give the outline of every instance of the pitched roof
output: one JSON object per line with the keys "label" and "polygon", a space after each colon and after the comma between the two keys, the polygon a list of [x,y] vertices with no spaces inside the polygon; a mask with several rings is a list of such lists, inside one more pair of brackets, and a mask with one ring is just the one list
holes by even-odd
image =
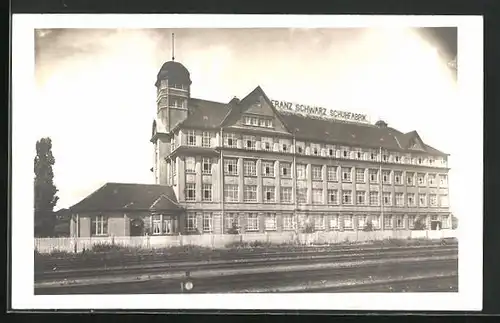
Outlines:
{"label": "pitched roof", "polygon": [[121,183],[107,183],[70,208],[71,212],[92,211],[119,211],[156,210],[180,210],[175,194],[171,186],[163,185],[135,184]]}
{"label": "pitched roof", "polygon": [[[418,137],[417,131],[413,131],[405,134],[391,127],[379,127],[375,125],[312,117],[276,110],[277,115],[284,123],[287,129],[296,136],[297,140],[330,142],[334,144],[357,145],[364,147],[382,148],[399,151],[408,151],[408,145],[411,138]],[[248,104],[252,104],[256,96],[262,95],[265,100],[269,100],[263,90],[259,86],[240,101],[233,99],[227,104],[198,99],[190,99],[189,105],[190,113],[187,119],[180,123],[177,127],[188,127],[214,129],[219,129],[225,125],[233,123],[240,118],[244,107]],[[424,144],[427,153],[437,155],[447,155],[431,146]]]}

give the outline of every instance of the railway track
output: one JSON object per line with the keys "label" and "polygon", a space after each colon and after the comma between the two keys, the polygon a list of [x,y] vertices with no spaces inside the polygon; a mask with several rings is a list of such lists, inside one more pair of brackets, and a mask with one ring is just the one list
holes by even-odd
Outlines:
{"label": "railway track", "polygon": [[[382,279],[389,277],[408,276],[424,273],[441,273],[445,272],[456,273],[459,264],[456,259],[446,259],[423,262],[417,260],[401,264],[395,263],[377,264],[355,267],[329,269],[299,270],[287,272],[273,272],[272,268],[267,272],[203,278],[191,277],[195,287],[192,292],[199,293],[243,293],[258,289],[265,290],[300,284],[320,284],[333,281],[351,280]],[[106,283],[95,285],[65,286],[35,289],[36,295],[49,294],[153,294],[180,293],[180,279],[160,279],[143,281],[119,283]],[[353,287],[342,287],[344,288],[316,289],[311,292],[331,292],[358,291]],[[384,288],[383,284],[379,285],[373,284],[368,288]]]}
{"label": "railway track", "polygon": [[35,272],[35,282],[40,282],[78,278],[80,279],[90,277],[107,277],[125,275],[139,275],[164,273],[184,271],[195,271],[201,269],[205,270],[247,268],[282,265],[309,264],[315,264],[337,262],[356,261],[377,260],[414,257],[426,257],[456,255],[458,251],[457,247],[442,246],[439,248],[398,248],[382,250],[366,250],[356,253],[338,252],[332,253],[318,252],[302,253],[273,255],[271,257],[249,258],[251,259],[219,260],[202,262],[198,261],[194,262],[167,262],[151,264],[145,264],[140,266],[84,269],[76,270],[56,270],[41,272]]}

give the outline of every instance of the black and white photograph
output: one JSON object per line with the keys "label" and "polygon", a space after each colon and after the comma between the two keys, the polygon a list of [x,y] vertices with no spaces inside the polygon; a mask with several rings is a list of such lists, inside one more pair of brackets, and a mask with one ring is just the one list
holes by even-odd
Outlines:
{"label": "black and white photograph", "polygon": [[104,16],[91,15],[23,16],[13,21],[13,133],[12,282],[13,304],[23,308],[158,308],[436,310],[480,309],[482,272],[482,61],[482,21],[471,17],[339,16],[302,16],[202,15]]}

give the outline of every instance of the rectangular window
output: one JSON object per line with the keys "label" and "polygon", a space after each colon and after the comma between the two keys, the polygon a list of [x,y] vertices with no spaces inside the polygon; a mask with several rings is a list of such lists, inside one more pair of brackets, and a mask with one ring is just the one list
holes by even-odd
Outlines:
{"label": "rectangular window", "polygon": [[402,183],[402,172],[398,171],[395,171],[394,174],[394,181],[396,185],[401,185]]}
{"label": "rectangular window", "polygon": [[213,229],[213,220],[212,213],[208,212],[204,212],[203,215],[203,232],[211,233]]}
{"label": "rectangular window", "polygon": [[244,160],[244,176],[256,176],[256,161],[254,160]]}
{"label": "rectangular window", "polygon": [[382,183],[385,184],[389,184],[391,183],[390,176],[390,171],[382,171]]}
{"label": "rectangular window", "polygon": [[442,215],[441,218],[441,228],[444,229],[449,229],[449,216],[447,215]]}
{"label": "rectangular window", "polygon": [[335,156],[335,149],[331,147],[329,148],[328,149],[328,156],[333,157]]}
{"label": "rectangular window", "polygon": [[224,216],[225,222],[225,226],[226,230],[232,229],[234,230],[238,230],[239,228],[239,218],[237,213],[231,213],[233,212],[229,213],[225,213]]}
{"label": "rectangular window", "polygon": [[324,230],[325,228],[325,217],[324,215],[320,215],[316,217],[315,216],[314,223],[314,228],[317,230]]}
{"label": "rectangular window", "polygon": [[153,214],[152,217],[152,231],[153,235],[160,235],[162,232],[162,226],[161,215],[159,214]]}
{"label": "rectangular window", "polygon": [[384,205],[388,205],[388,206],[392,205],[392,197],[390,192],[383,192],[383,203]]}
{"label": "rectangular window", "polygon": [[276,214],[274,213],[265,213],[265,230],[268,231],[275,231],[277,228]]}
{"label": "rectangular window", "polygon": [[354,154],[355,155],[355,159],[361,160],[362,158],[363,160],[363,154],[361,150],[357,149]]}
{"label": "rectangular window", "polygon": [[307,203],[307,188],[298,188],[297,191],[297,202],[302,204]]}
{"label": "rectangular window", "polygon": [[228,175],[238,175],[237,164],[237,159],[224,159],[224,173]]}
{"label": "rectangular window", "polygon": [[202,186],[203,196],[202,194],[203,201],[212,201],[212,185],[210,184],[203,184]]}
{"label": "rectangular window", "polygon": [[437,184],[436,181],[436,175],[434,174],[428,174],[428,180],[429,186],[435,186]]}
{"label": "rectangular window", "polygon": [[434,207],[437,206],[437,195],[435,194],[430,194],[429,197],[429,202],[430,206]]}
{"label": "rectangular window", "polygon": [[375,191],[371,191],[370,194],[370,205],[379,205],[379,192]]}
{"label": "rectangular window", "polygon": [[440,195],[440,206],[446,207],[449,206],[448,199],[448,195]]}
{"label": "rectangular window", "polygon": [[243,136],[244,148],[247,149],[254,150],[256,147],[256,140],[254,136]]}
{"label": "rectangular window", "polygon": [[255,185],[245,185],[244,188],[244,201],[247,202],[256,202],[257,200],[257,186]]}
{"label": "rectangular window", "polygon": [[189,212],[188,214],[187,212],[186,223],[186,231],[191,232],[193,232],[197,230],[196,215],[197,214],[193,212]]}
{"label": "rectangular window", "polygon": [[290,148],[291,144],[290,140],[284,139],[280,139],[279,142],[279,146],[282,152],[290,152]]}
{"label": "rectangular window", "polygon": [[273,138],[269,137],[262,137],[261,140],[261,149],[268,151],[272,151],[273,149]]}
{"label": "rectangular window", "polygon": [[415,216],[413,215],[409,215],[408,218],[408,223],[409,229],[413,229],[415,226]]}
{"label": "rectangular window", "polygon": [[337,166],[328,166],[327,169],[327,177],[328,181],[336,181],[338,180],[337,173]]}
{"label": "rectangular window", "polygon": [[317,144],[311,144],[311,154],[315,156],[319,156],[321,153],[321,146]]}
{"label": "rectangular window", "polygon": [[245,116],[244,119],[244,124],[247,125],[252,125],[252,118],[248,116]]}
{"label": "rectangular window", "polygon": [[397,163],[401,163],[401,157],[399,155],[395,155],[394,158],[394,162]]}
{"label": "rectangular window", "polygon": [[205,174],[211,174],[212,172],[212,159],[210,158],[202,158],[202,173]]}
{"label": "rectangular window", "polygon": [[291,214],[283,214],[283,230],[286,231],[290,231],[295,229],[295,217]]}
{"label": "rectangular window", "polygon": [[323,190],[321,189],[312,189],[312,203],[317,204],[323,204]]}
{"label": "rectangular window", "polygon": [[417,177],[418,185],[420,186],[424,186],[426,185],[425,178],[425,174],[423,173],[418,173]]}
{"label": "rectangular window", "polygon": [[377,160],[378,156],[378,153],[372,151],[370,154],[370,160],[374,161]]}
{"label": "rectangular window", "polygon": [[344,158],[348,158],[350,157],[350,153],[348,149],[347,148],[343,148],[342,151],[341,157]]}
{"label": "rectangular window", "polygon": [[367,216],[365,215],[358,215],[358,228],[359,230],[363,230],[365,228],[367,221]]}
{"label": "rectangular window", "polygon": [[396,218],[396,227],[397,229],[401,229],[404,228],[404,219],[402,215],[397,215]]}
{"label": "rectangular window", "polygon": [[370,169],[369,172],[370,179],[370,183],[377,183],[378,181],[378,170],[374,169]]}
{"label": "rectangular window", "polygon": [[306,165],[301,164],[297,164],[296,167],[297,179],[306,179]]}
{"label": "rectangular window", "polygon": [[365,169],[361,168],[356,168],[356,182],[359,183],[365,183]]}
{"label": "rectangular window", "polygon": [[345,182],[350,182],[352,181],[351,176],[351,167],[342,167],[342,181]]}
{"label": "rectangular window", "polygon": [[366,201],[365,200],[366,192],[364,191],[357,191],[356,194],[356,200],[358,205],[364,205]]}
{"label": "rectangular window", "polygon": [[227,202],[237,202],[239,198],[238,197],[239,190],[238,185],[228,184],[227,183],[224,187],[224,200]]}
{"label": "rectangular window", "polygon": [[385,215],[384,218],[384,228],[391,228],[393,227],[392,222],[392,216],[390,215]]}
{"label": "rectangular window", "polygon": [[439,175],[440,181],[440,186],[447,186],[448,182],[447,177],[447,175]]}
{"label": "rectangular window", "polygon": [[263,199],[265,203],[271,203],[275,202],[275,187],[273,186],[264,186],[263,189]]}
{"label": "rectangular window", "polygon": [[186,185],[186,201],[194,201],[196,197],[196,185],[193,183],[189,183],[187,184]]}
{"label": "rectangular window", "polygon": [[305,147],[305,143],[301,142],[296,142],[296,150],[297,154],[304,154]]}
{"label": "rectangular window", "polygon": [[372,215],[370,220],[372,224],[373,228],[378,229],[380,229],[380,216],[376,215]]}
{"label": "rectangular window", "polygon": [[108,217],[103,215],[99,215],[95,216],[92,216],[91,221],[91,235],[96,236],[100,236],[109,234],[108,233]]}
{"label": "rectangular window", "polygon": [[409,207],[411,206],[415,206],[415,194],[413,193],[408,193],[407,196],[408,205]]}
{"label": "rectangular window", "polygon": [[350,190],[343,190],[342,192],[343,198],[342,197],[343,201],[342,199],[343,204],[352,204],[352,191]]}
{"label": "rectangular window", "polygon": [[400,206],[400,207],[404,206],[404,193],[395,193],[395,198],[396,206]]}
{"label": "rectangular window", "polygon": [[281,177],[288,178],[292,177],[291,176],[291,165],[290,163],[286,163],[282,162],[281,164],[280,162],[280,169]]}
{"label": "rectangular window", "polygon": [[426,206],[427,202],[426,204],[427,201],[426,200],[426,194],[419,194],[419,206],[423,207]]}
{"label": "rectangular window", "polygon": [[258,231],[259,229],[259,218],[257,213],[248,213],[247,218],[247,224],[246,231]]}
{"label": "rectangular window", "polygon": [[202,134],[202,146],[205,147],[211,147],[211,136],[210,132],[208,132],[204,131]]}
{"label": "rectangular window", "polygon": [[408,172],[406,173],[407,185],[410,186],[414,186],[414,173],[410,172]]}
{"label": "rectangular window", "polygon": [[169,106],[175,108],[183,108],[182,101],[181,99],[173,97],[170,97],[169,102]]}
{"label": "rectangular window", "polygon": [[280,190],[280,202],[283,203],[288,203],[292,202],[292,188],[288,187],[281,187]]}
{"label": "rectangular window", "polygon": [[190,146],[196,146],[196,132],[193,130],[188,130],[187,133],[187,145]]}
{"label": "rectangular window", "polygon": [[353,225],[353,216],[351,215],[344,215],[344,228],[347,229],[352,229]]}
{"label": "rectangular window", "polygon": [[185,161],[186,165],[185,168],[187,173],[194,173],[196,172],[195,167],[195,158],[193,157],[186,157]]}
{"label": "rectangular window", "polygon": [[382,160],[383,162],[387,162],[389,161],[389,157],[387,153],[383,153],[382,156]]}
{"label": "rectangular window", "polygon": [[312,179],[315,180],[322,180],[322,166],[320,166],[312,165]]}
{"label": "rectangular window", "polygon": [[237,148],[237,138],[235,134],[229,133],[228,134],[224,134],[224,146],[228,147],[229,148]]}
{"label": "rectangular window", "polygon": [[262,176],[269,177],[273,177],[275,176],[274,167],[274,162],[270,161],[262,161]]}
{"label": "rectangular window", "polygon": [[339,225],[338,227],[338,215],[334,214],[336,215],[332,215],[330,216],[329,227],[332,229],[338,229]]}
{"label": "rectangular window", "polygon": [[327,191],[328,195],[328,204],[338,204],[338,190],[330,189]]}

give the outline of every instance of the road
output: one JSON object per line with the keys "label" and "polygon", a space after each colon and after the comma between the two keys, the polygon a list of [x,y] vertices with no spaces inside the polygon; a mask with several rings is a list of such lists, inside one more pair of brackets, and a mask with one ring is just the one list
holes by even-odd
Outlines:
{"label": "road", "polygon": [[[332,254],[314,255],[265,259],[252,259],[246,263],[207,263],[199,266],[178,264],[165,267],[155,266],[148,268],[117,268],[109,270],[94,270],[93,278],[100,279],[91,284],[57,285],[46,285],[52,280],[56,281],[64,276],[71,279],[79,276],[78,271],[58,273],[47,273],[37,279],[35,294],[153,294],[180,293],[180,283],[186,279],[173,275],[183,269],[192,271],[190,281],[194,284],[193,293],[298,292],[383,292],[444,291],[453,292],[458,290],[458,247],[443,246],[439,248],[422,248],[410,251],[404,248],[382,252],[362,251],[352,254]],[[110,277],[130,277],[120,282],[109,282]],[[151,279],[133,279],[139,275],[151,275]],[[92,274],[88,270],[82,270],[81,277],[88,277]]]}

